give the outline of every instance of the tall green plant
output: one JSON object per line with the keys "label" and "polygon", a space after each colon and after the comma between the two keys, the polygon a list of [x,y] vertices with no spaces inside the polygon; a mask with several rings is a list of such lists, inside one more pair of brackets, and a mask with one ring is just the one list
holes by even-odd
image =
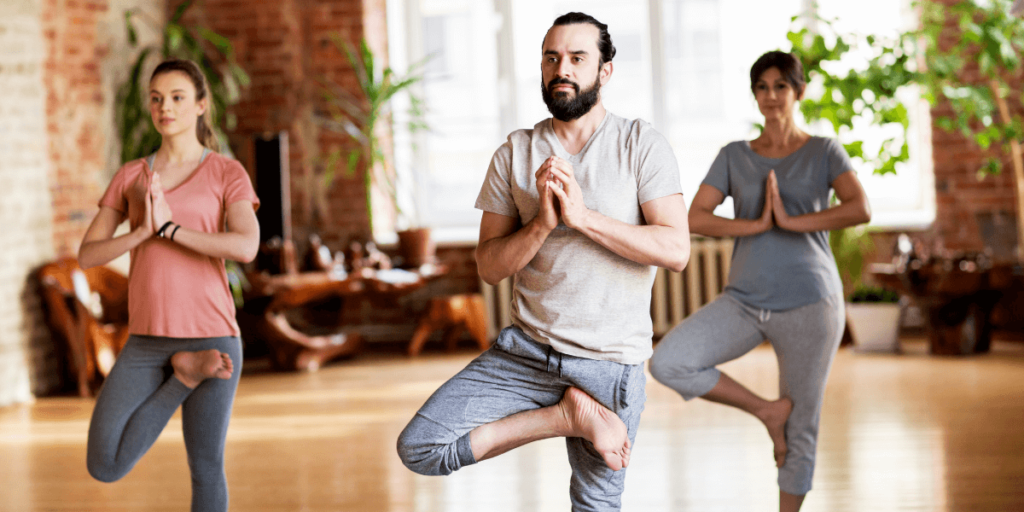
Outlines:
{"label": "tall green plant", "polygon": [[[910,85],[920,86],[921,95],[933,105],[949,105],[951,114],[938,114],[934,124],[947,131],[957,131],[989,155],[978,171],[978,179],[1001,172],[1003,158],[1009,156],[1013,168],[1017,197],[1018,256],[1024,258],[1024,158],[1021,153],[1020,139],[1024,136],[1024,117],[1019,106],[1024,103],[1024,95],[1013,97],[1012,81],[1019,80],[1024,49],[1024,20],[1011,12],[1012,0],[965,0],[949,5],[927,0],[913,2],[921,14],[921,26],[890,38],[835,33],[832,23],[818,18],[811,21],[824,30],[811,31],[804,20],[793,17],[794,24],[788,35],[794,51],[800,55],[811,80],[823,85],[823,95],[803,101],[801,108],[808,121],[829,120],[842,140],[841,127],[852,128],[852,120],[860,115],[870,116],[878,126],[897,122],[902,127],[903,141],[897,150],[894,139],[887,140],[877,155],[864,155],[862,141],[845,141],[844,146],[851,155],[873,163],[877,174],[895,173],[895,165],[909,158],[906,136],[908,126],[907,109],[896,96],[897,90]],[[857,46],[867,49],[871,56],[864,67],[844,73],[836,71],[840,58]],[[976,68],[981,80],[966,80]],[[1010,102],[1016,102],[1018,109],[1011,108]]]}
{"label": "tall green plant", "polygon": [[341,85],[327,80],[321,80],[323,98],[326,112],[318,116],[320,124],[330,130],[344,134],[357,144],[358,149],[343,157],[341,148],[334,148],[325,159],[321,185],[326,190],[333,181],[340,161],[344,158],[346,175],[353,176],[360,167],[365,168],[364,183],[368,216],[372,227],[371,192],[374,186],[380,186],[390,196],[399,214],[403,213],[398,207],[397,190],[394,172],[385,168],[385,157],[379,137],[380,122],[390,123],[391,100],[400,92],[409,92],[410,105],[408,129],[413,132],[427,129],[422,99],[409,91],[412,86],[422,80],[422,62],[410,66],[404,75],[398,75],[389,67],[380,68],[365,39],[361,40],[358,49],[335,34],[332,39],[337,49],[345,55],[356,74],[360,90],[358,95],[353,94]]}
{"label": "tall green plant", "polygon": [[[947,6],[922,1],[922,29],[918,32],[926,42],[924,55],[927,65],[926,71],[920,75],[925,97],[933,103],[946,102],[951,108],[954,115],[938,117],[935,124],[947,131],[957,131],[984,150],[997,149],[979,170],[979,177],[1000,173],[1002,168],[1000,156],[1020,152],[1012,147],[1024,134],[1024,120],[1020,114],[1013,115],[1007,104],[1014,89],[1009,81],[1020,78],[1021,54],[1024,49],[1024,20],[1010,13],[1013,0],[966,0]],[[973,83],[964,81],[965,70],[976,67],[983,80]],[[944,38],[943,33],[947,26],[956,26],[960,36],[951,40]],[[1024,95],[1016,97],[1019,103],[1024,103]]]}
{"label": "tall green plant", "polygon": [[[187,1],[178,6],[168,21],[162,28],[162,38],[159,45],[149,45],[142,48],[131,67],[128,79],[118,87],[116,121],[122,144],[121,161],[125,162],[148,155],[159,147],[160,136],[152,125],[147,104],[148,78],[144,73],[148,61],[153,54],[159,55],[161,59],[180,58],[193,60],[199,65],[207,79],[210,89],[210,98],[214,106],[214,129],[221,140],[225,140],[223,133],[234,128],[237,120],[233,113],[229,112],[228,107],[238,103],[241,89],[248,86],[249,78],[245,71],[235,62],[233,46],[228,39],[206,28],[185,26],[181,19],[193,2]],[[138,48],[139,41],[135,24],[138,19],[155,27],[159,24],[145,17],[138,9],[125,10],[124,17],[129,44],[133,49]]]}
{"label": "tall green plant", "polygon": [[[895,174],[896,165],[909,159],[907,137],[909,125],[908,109],[896,95],[901,89],[918,81],[920,76],[913,70],[912,59],[916,51],[916,39],[912,33],[902,34],[892,40],[873,35],[840,34],[835,28],[832,21],[821,18],[814,14],[811,19],[792,17],[794,24],[787,36],[793,51],[801,60],[813,89],[821,88],[820,96],[806,97],[800,105],[801,111],[808,123],[823,120],[830,124],[851,157],[860,158],[874,168],[876,174]],[[855,140],[848,134],[857,118],[863,118],[878,126],[895,125],[902,134],[901,141],[894,137],[886,138],[875,153],[865,153],[862,140]],[[840,61],[850,53],[866,50],[869,56],[862,66],[842,71]]]}

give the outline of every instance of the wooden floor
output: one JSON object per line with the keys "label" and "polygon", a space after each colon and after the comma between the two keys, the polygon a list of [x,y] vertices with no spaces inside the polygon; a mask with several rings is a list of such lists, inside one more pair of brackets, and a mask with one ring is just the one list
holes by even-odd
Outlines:
{"label": "wooden floor", "polygon": [[[568,511],[568,466],[560,439],[535,443],[444,478],[416,476],[402,466],[393,448],[399,431],[430,393],[474,356],[469,352],[453,355],[427,355],[417,360],[377,355],[329,366],[314,374],[246,374],[241,381],[229,435],[227,465],[233,511],[334,511],[457,512]],[[833,368],[823,412],[815,487],[805,502],[804,511],[1024,511],[1024,344],[996,344],[991,355],[962,358],[929,357],[919,341],[905,343],[904,355],[865,355],[842,349]],[[649,379],[647,403],[628,475],[624,504],[625,511],[772,511],[778,506],[769,438],[756,421],[738,411],[698,400],[685,403],[665,387]],[[91,399],[39,399],[36,404],[0,409],[0,511],[181,511],[189,509],[189,478],[178,417],[130,475],[116,484],[94,482],[86,472],[84,458]],[[770,348],[764,347],[724,367],[733,377],[768,397],[777,394],[775,359]]]}

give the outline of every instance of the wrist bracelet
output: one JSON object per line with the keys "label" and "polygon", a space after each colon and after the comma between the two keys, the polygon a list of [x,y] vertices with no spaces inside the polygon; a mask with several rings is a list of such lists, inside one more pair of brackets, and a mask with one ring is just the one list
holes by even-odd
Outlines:
{"label": "wrist bracelet", "polygon": [[171,232],[169,237],[172,242],[174,239],[174,237],[177,231],[181,226],[176,224]]}
{"label": "wrist bracelet", "polygon": [[163,224],[157,232],[156,235],[163,238],[165,237],[165,233],[167,229],[169,226],[173,225],[173,221],[167,221],[167,222]]}

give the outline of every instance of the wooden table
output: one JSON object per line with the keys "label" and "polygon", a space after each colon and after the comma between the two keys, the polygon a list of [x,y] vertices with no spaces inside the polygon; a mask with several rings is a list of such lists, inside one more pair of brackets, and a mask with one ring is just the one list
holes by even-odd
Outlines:
{"label": "wooden table", "polygon": [[362,336],[356,331],[357,326],[344,326],[336,332],[326,335],[311,335],[294,328],[285,314],[290,310],[302,307],[318,301],[334,297],[349,298],[372,296],[392,298],[406,294],[425,286],[427,282],[447,273],[447,267],[432,265],[411,271],[377,271],[366,269],[347,275],[330,271],[307,272],[275,275],[253,274],[248,276],[252,288],[245,293],[246,307],[245,334],[265,342],[271,352],[274,365],[281,369],[315,371],[326,361],[357,354],[363,342]]}
{"label": "wooden table", "polygon": [[914,260],[901,264],[874,264],[868,270],[882,285],[910,296],[926,311],[928,322],[927,327],[931,353],[938,355],[960,355],[989,352],[991,340],[991,314],[996,304],[1009,288],[1024,286],[1024,278],[1021,274],[1021,265],[1013,263],[982,263],[966,260],[936,259],[928,261]]}

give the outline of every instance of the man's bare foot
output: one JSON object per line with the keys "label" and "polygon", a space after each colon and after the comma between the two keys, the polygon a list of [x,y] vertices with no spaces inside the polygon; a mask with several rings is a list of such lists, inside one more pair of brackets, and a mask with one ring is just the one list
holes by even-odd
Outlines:
{"label": "man's bare foot", "polygon": [[788,449],[785,436],[785,426],[793,406],[792,402],[788,397],[784,397],[769,403],[770,404],[759,417],[765,425],[768,431],[770,437],[774,444],[774,456],[777,467],[783,467]]}
{"label": "man's bare foot", "polygon": [[591,442],[603,458],[608,467],[616,471],[628,466],[630,455],[630,444],[626,426],[616,414],[600,404],[585,392],[575,387],[569,387],[558,405],[571,434],[565,437],[581,437]]}
{"label": "man's bare foot", "polygon": [[185,385],[190,388],[194,388],[204,380],[210,378],[230,379],[233,371],[233,363],[228,355],[215,349],[194,352],[183,351],[175,353],[170,360],[174,371],[174,376]]}

